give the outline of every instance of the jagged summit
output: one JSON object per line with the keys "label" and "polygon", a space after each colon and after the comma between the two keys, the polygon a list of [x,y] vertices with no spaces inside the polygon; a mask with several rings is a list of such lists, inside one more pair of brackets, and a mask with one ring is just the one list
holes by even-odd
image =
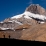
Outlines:
{"label": "jagged summit", "polygon": [[31,12],[35,14],[46,15],[46,10],[38,4],[30,4],[32,5],[28,5],[30,6],[26,8],[26,12],[27,11]]}

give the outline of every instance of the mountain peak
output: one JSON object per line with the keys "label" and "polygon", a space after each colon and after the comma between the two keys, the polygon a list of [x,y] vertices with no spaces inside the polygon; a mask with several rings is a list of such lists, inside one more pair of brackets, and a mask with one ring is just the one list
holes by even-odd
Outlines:
{"label": "mountain peak", "polygon": [[[3,21],[0,22],[0,37],[1,39],[4,34],[7,36],[10,35],[11,37],[12,38],[25,40],[29,40],[42,41],[46,41],[46,15],[45,17],[46,13],[46,10],[38,4],[31,4],[30,6],[26,8],[26,11],[25,11],[21,14],[13,16],[14,17],[7,18]],[[3,35],[2,36],[2,34],[3,34]],[[5,38],[6,38],[6,37],[5,36]]]}
{"label": "mountain peak", "polygon": [[30,4],[32,5],[28,5],[30,6],[26,8],[26,12],[27,11],[31,12],[35,14],[46,15],[46,10],[38,4]]}

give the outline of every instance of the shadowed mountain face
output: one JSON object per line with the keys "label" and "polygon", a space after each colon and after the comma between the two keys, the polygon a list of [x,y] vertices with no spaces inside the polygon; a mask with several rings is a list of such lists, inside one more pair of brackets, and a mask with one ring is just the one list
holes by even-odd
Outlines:
{"label": "shadowed mountain face", "polygon": [[[31,4],[29,7],[26,8],[25,12],[24,12],[24,14],[21,14],[13,17],[15,17],[9,18],[4,20],[4,21],[0,22],[0,38],[3,38],[5,34],[5,38],[8,38],[9,35],[10,35],[10,38],[15,38],[15,39],[30,40],[34,41],[35,40],[35,41],[43,41],[46,42],[46,22],[43,22],[46,21],[46,10],[42,7],[40,5],[37,4]],[[27,10],[28,12],[26,12]],[[41,21],[40,19],[42,19]],[[38,18],[38,17],[40,17]],[[26,13],[25,12],[26,12]],[[30,14],[31,14],[31,15]],[[41,18],[40,18],[41,17]]]}

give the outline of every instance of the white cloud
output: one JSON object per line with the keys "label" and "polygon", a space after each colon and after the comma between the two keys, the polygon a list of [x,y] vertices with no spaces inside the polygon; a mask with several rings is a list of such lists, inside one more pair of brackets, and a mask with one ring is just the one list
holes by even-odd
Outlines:
{"label": "white cloud", "polygon": [[31,0],[26,4],[33,4],[33,1]]}

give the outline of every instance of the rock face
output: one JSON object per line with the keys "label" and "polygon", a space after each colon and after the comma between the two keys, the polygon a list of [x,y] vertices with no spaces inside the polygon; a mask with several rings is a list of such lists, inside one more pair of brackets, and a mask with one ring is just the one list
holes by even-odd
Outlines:
{"label": "rock face", "polygon": [[[36,26],[34,25],[38,24],[36,20],[32,19],[26,19],[22,17],[23,18],[14,19],[15,21],[12,20],[8,18],[9,19],[4,20],[4,23],[0,23],[0,27],[9,28],[14,28],[20,26],[20,24],[15,22],[16,20],[21,23],[24,24],[28,24],[34,26],[32,25]],[[9,21],[9,22],[8,23],[8,21]],[[13,22],[12,23],[12,21],[13,21]]]}
{"label": "rock face", "polygon": [[34,4],[30,5],[30,6],[26,8],[26,11],[32,12],[33,13],[42,15],[46,15],[46,10],[38,4]]}

